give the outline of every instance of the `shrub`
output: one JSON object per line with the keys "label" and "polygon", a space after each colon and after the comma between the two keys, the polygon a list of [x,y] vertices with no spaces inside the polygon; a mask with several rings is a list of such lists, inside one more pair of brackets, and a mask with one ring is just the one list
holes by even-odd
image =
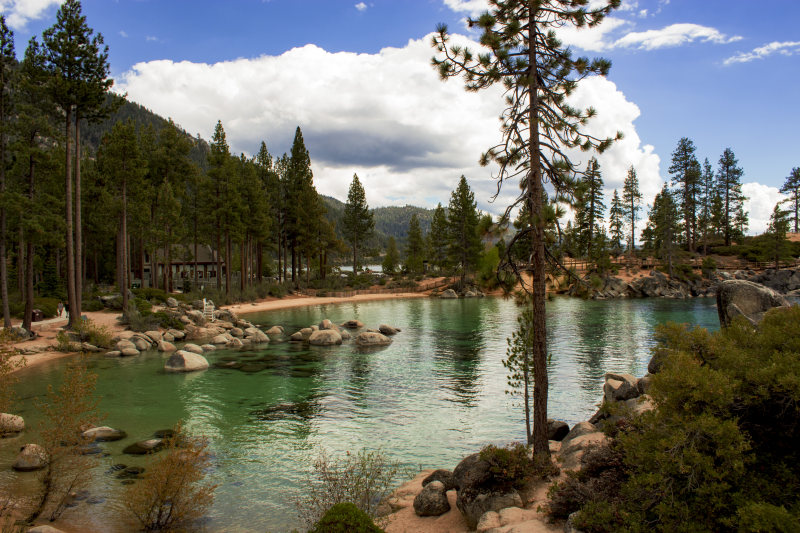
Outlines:
{"label": "shrub", "polygon": [[64,352],[66,353],[79,351],[79,347],[73,342],[69,335],[66,331],[61,330],[57,332],[56,337],[56,343],[55,347],[57,351]]}
{"label": "shrub", "polygon": [[183,330],[185,325],[181,322],[179,318],[174,315],[164,311],[158,311],[151,315],[153,319],[157,321],[158,326],[164,329],[172,329]]}
{"label": "shrub", "polygon": [[157,328],[159,324],[158,318],[153,316],[148,310],[146,314],[142,313],[137,306],[135,300],[128,303],[128,307],[122,316],[122,323],[127,325],[130,330],[138,332],[143,332],[152,330]]}
{"label": "shrub", "polygon": [[73,327],[74,333],[78,335],[82,342],[87,342],[95,346],[106,348],[110,348],[112,344],[112,335],[110,330],[104,326],[99,326],[89,319],[82,319],[76,321]]}
{"label": "shrub", "polygon": [[332,460],[325,451],[321,451],[306,482],[306,497],[295,502],[300,518],[310,527],[320,520],[325,511],[337,504],[350,502],[374,520],[377,516],[378,505],[393,491],[395,481],[402,473],[399,463],[392,461],[381,451],[368,451],[364,449],[355,454],[348,453],[343,457]]}
{"label": "shrub", "polygon": [[101,311],[105,309],[105,307],[102,302],[96,299],[82,300],[82,310],[85,311],[92,312]]}
{"label": "shrub", "polygon": [[66,508],[71,493],[84,489],[91,481],[92,467],[95,463],[95,457],[84,453],[89,441],[81,435],[84,430],[97,424],[100,419],[97,408],[98,400],[94,395],[97,375],[88,370],[84,357],[67,365],[62,382],[57,390],[49,385],[45,399],[35,402],[42,414],[41,443],[48,458],[47,466],[40,473],[41,488],[33,511],[26,521],[31,522],[47,510],[51,521],[57,519]]}
{"label": "shrub", "polygon": [[135,518],[145,531],[177,531],[189,529],[205,516],[213,503],[216,485],[204,482],[205,475],[211,464],[210,456],[207,450],[207,440],[187,435],[179,422],[175,429],[173,436],[167,439],[164,454],[159,458],[154,458],[145,470],[144,479],[135,484],[128,486],[122,498],[124,509]]}
{"label": "shrub", "polygon": [[169,296],[165,291],[161,289],[151,288],[139,288],[137,289],[133,289],[132,291],[136,297],[149,301],[154,301],[164,303]]}
{"label": "shrub", "polygon": [[535,479],[548,477],[558,473],[557,467],[548,459],[542,463],[535,461],[532,456],[530,449],[522,443],[513,443],[503,447],[489,445],[480,450],[479,458],[489,463],[491,472],[493,476],[493,486],[502,491],[508,491],[512,489],[522,489]]}
{"label": "shrub", "polygon": [[383,533],[383,530],[376,526],[370,516],[364,512],[355,505],[349,502],[334,504],[320,519],[308,533]]}

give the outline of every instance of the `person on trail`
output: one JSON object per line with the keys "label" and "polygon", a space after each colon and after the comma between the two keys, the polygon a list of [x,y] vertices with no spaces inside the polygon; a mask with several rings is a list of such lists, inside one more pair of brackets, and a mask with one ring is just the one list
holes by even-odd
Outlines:
{"label": "person on trail", "polygon": [[59,301],[58,305],[57,303],[57,311],[58,317],[61,317],[64,309],[64,305],[62,301]]}

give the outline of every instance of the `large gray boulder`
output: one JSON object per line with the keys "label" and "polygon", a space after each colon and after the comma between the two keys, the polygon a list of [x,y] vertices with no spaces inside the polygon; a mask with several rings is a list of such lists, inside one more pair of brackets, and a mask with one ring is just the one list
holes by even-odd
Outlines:
{"label": "large gray boulder", "polygon": [[447,289],[441,293],[439,297],[443,299],[458,299],[458,294],[452,289]]}
{"label": "large gray boulder", "polygon": [[183,346],[182,350],[192,353],[199,354],[203,354],[204,351],[203,348],[196,344],[192,343],[188,343]]}
{"label": "large gray boulder", "polygon": [[446,493],[445,485],[440,481],[432,481],[424,486],[421,492],[415,498],[413,504],[415,513],[419,516],[440,516],[450,510],[450,505]]}
{"label": "large gray boulder", "polygon": [[390,338],[378,332],[365,331],[360,333],[355,339],[356,345],[365,347],[374,346],[384,346],[388,345],[392,342]]}
{"label": "large gray boulder", "polygon": [[547,419],[548,431],[548,440],[558,441],[562,441],[566,436],[569,432],[570,429],[568,424],[566,422],[552,419]]}
{"label": "large gray boulder", "polygon": [[523,503],[521,497],[517,491],[512,489],[510,492],[492,491],[483,491],[476,489],[460,489],[457,493],[456,505],[470,528],[475,528],[482,515],[487,512],[494,511],[496,512],[509,507],[522,507]]}
{"label": "large gray boulder", "polygon": [[147,331],[143,334],[146,336],[151,340],[151,343],[156,343],[162,340],[163,336],[161,332],[156,330],[151,330],[153,331]]}
{"label": "large gray boulder", "polygon": [[175,345],[170,342],[163,340],[158,341],[157,348],[160,352],[170,353],[176,351]]}
{"label": "large gray boulder", "polygon": [[386,324],[381,324],[378,329],[383,335],[390,336],[394,335],[401,331],[400,328],[393,327]]}
{"label": "large gray boulder", "polygon": [[327,346],[342,344],[342,337],[336,329],[322,329],[313,332],[308,339],[309,344],[317,346]]}
{"label": "large gray boulder", "polygon": [[717,306],[720,323],[722,327],[728,327],[736,316],[742,316],[752,324],[756,325],[768,310],[775,307],[790,306],[789,302],[778,292],[763,285],[744,280],[729,280],[719,283],[717,291]]}
{"label": "large gray boulder", "polygon": [[603,388],[604,394],[604,400],[607,402],[624,401],[633,398],[638,397],[640,393],[637,387],[637,378],[629,374],[607,373],[605,376],[605,383]]}
{"label": "large gray boulder", "polygon": [[26,472],[35,471],[45,467],[48,461],[47,454],[43,447],[37,444],[27,444],[22,446],[18,455],[12,466],[15,471]]}
{"label": "large gray boulder", "polygon": [[20,416],[6,413],[0,413],[0,438],[2,438],[16,435],[24,431],[25,427],[24,419]]}
{"label": "large gray boulder", "polygon": [[433,472],[423,479],[422,484],[423,487],[430,483],[434,481],[438,481],[443,483],[446,491],[449,490],[454,489],[455,487],[453,479],[453,474],[451,471],[443,469],[438,469]]}
{"label": "large gray boulder", "polygon": [[352,319],[347,321],[342,324],[342,327],[350,329],[356,329],[360,328],[364,326],[364,324],[358,320],[354,319]]}
{"label": "large gray boulder", "polygon": [[165,444],[164,439],[160,438],[153,438],[131,444],[122,450],[124,454],[135,455],[143,455],[157,452],[164,448]]}
{"label": "large gray boulder", "polygon": [[265,333],[270,336],[281,336],[284,334],[284,330],[283,326],[272,326],[272,327],[268,329]]}
{"label": "large gray boulder", "polygon": [[183,350],[178,350],[169,357],[165,363],[164,368],[166,372],[190,372],[204,370],[209,367],[208,361],[201,355]]}

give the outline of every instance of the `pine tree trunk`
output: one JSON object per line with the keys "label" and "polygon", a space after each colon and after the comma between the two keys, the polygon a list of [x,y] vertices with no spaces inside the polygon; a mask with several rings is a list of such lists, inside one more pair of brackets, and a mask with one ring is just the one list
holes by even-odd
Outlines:
{"label": "pine tree trunk", "polygon": [[23,229],[21,225],[18,228],[17,251],[17,288],[20,295],[24,294],[25,280],[25,269],[24,262],[25,250]]}
{"label": "pine tree trunk", "polygon": [[127,225],[127,184],[125,179],[123,179],[122,188],[122,206],[121,237],[122,247],[121,267],[122,271],[120,289],[122,295],[123,313],[127,312],[128,304],[128,293],[130,269],[129,264]]}
{"label": "pine tree trunk", "polygon": [[293,238],[291,245],[291,282],[295,282],[296,274],[296,270],[297,264],[296,257],[295,242]]}
{"label": "pine tree trunk", "polygon": [[84,285],[83,253],[82,232],[81,186],[80,145],[80,114],[76,109],[75,116],[75,280],[76,312],[78,317],[80,317],[82,308],[82,293]]}
{"label": "pine tree trunk", "polygon": [[543,189],[538,126],[538,60],[535,41],[535,15],[539,7],[539,0],[529,0],[529,25],[528,34],[530,75],[529,152],[531,158],[528,176],[528,199],[533,227],[532,238],[532,270],[533,351],[534,393],[533,436],[533,454],[545,457],[550,457],[547,428],[547,411],[548,387],[545,302],[546,298],[545,270],[544,221],[542,210],[542,197]]}
{"label": "pine tree trunk", "polygon": [[65,214],[66,230],[65,235],[66,253],[65,264],[66,262],[67,284],[68,314],[69,316],[67,328],[71,329],[75,322],[75,317],[78,301],[76,295],[76,277],[73,221],[72,161],[71,140],[72,107],[68,107],[66,111],[66,124],[65,189]]}
{"label": "pine tree trunk", "polygon": [[[32,314],[34,303],[34,285],[33,272],[34,248],[32,240],[29,239],[27,243],[26,264],[26,284],[25,291],[23,292],[25,300],[25,308],[22,327],[31,332],[32,318]],[[35,161],[33,156],[29,156],[29,172],[28,197],[32,204],[34,198],[35,170]]]}
{"label": "pine tree trunk", "polygon": [[240,252],[241,256],[240,265],[240,291],[244,292],[246,284],[245,282],[246,268],[247,255],[246,250],[246,245],[244,239],[240,245]]}
{"label": "pine tree trunk", "polygon": [[219,223],[217,226],[217,231],[216,235],[217,239],[217,245],[216,254],[217,264],[216,281],[217,289],[220,290],[222,283],[221,276],[222,278],[222,262],[221,233],[219,229]]}
{"label": "pine tree trunk", "polygon": [[225,291],[226,295],[230,295],[231,277],[231,268],[232,264],[231,257],[231,245],[230,234],[228,229],[226,229],[225,237],[226,241],[226,246],[225,251],[226,255],[225,260]]}
{"label": "pine tree trunk", "polygon": [[166,245],[166,252],[165,271],[166,275],[165,280],[165,291],[169,293],[173,292],[173,280],[171,259],[172,239],[172,228],[170,227],[168,231],[168,237]]}
{"label": "pine tree trunk", "polygon": [[[123,253],[123,242],[122,219],[122,213],[120,213],[116,242],[116,276],[115,274],[116,285],[121,292],[123,289],[123,282],[122,278],[123,268],[122,261]],[[125,309],[124,305],[122,309]]]}

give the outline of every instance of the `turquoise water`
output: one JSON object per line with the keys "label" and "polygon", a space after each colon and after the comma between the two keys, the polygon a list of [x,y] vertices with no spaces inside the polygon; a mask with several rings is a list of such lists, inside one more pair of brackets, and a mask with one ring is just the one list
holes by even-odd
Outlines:
{"label": "turquoise water", "polygon": [[[212,364],[226,358],[247,363],[243,370],[217,369],[186,375],[170,375],[162,371],[164,357],[156,352],[125,359],[94,358],[90,364],[99,375],[98,388],[106,424],[128,431],[129,439],[102,445],[110,455],[103,459],[91,493],[107,497],[106,503],[92,506],[81,504],[70,516],[77,528],[122,532],[126,527],[110,525],[106,518],[113,509],[120,482],[103,473],[112,463],[143,464],[143,459],[121,455],[122,448],[182,419],[191,432],[209,437],[215,465],[209,476],[219,485],[209,527],[213,531],[284,531],[297,525],[293,502],[301,489],[302,480],[322,447],[335,455],[364,448],[380,448],[412,470],[431,467],[453,468],[461,457],[489,443],[503,444],[524,438],[524,424],[518,400],[506,394],[506,373],[500,361],[505,357],[506,339],[515,327],[518,309],[511,300],[489,298],[478,300],[407,299],[308,307],[246,316],[256,324],[284,325],[289,332],[330,317],[336,324],[355,317],[373,328],[384,322],[402,328],[390,347],[363,352],[350,343],[330,348],[305,347],[286,343],[238,351],[222,350],[209,355]],[[605,371],[645,374],[655,325],[668,321],[686,322],[714,329],[719,325],[712,299],[588,301],[558,298],[548,303],[548,338],[551,354],[549,416],[573,423],[586,419],[596,410]],[[25,370],[19,392],[21,409],[17,410],[32,427],[38,422],[32,401],[59,379],[64,361]],[[0,441],[0,483],[30,482],[31,476],[11,473],[9,467],[20,444],[35,437],[35,430],[20,438]]]}

